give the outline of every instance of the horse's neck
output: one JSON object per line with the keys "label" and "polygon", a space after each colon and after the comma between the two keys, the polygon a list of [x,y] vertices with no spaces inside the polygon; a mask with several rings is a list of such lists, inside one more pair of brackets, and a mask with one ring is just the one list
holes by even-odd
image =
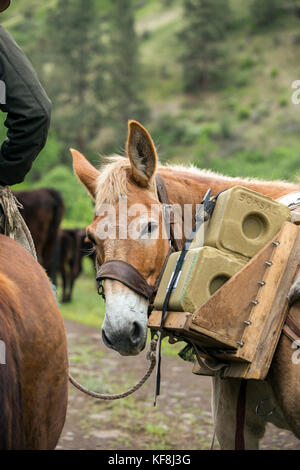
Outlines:
{"label": "horse's neck", "polygon": [[223,190],[231,188],[238,185],[243,186],[275,199],[295,191],[300,191],[300,185],[281,181],[268,181],[252,180],[233,178],[227,178],[216,174],[190,170],[185,171],[177,170],[170,168],[159,168],[159,174],[164,180],[169,197],[170,203],[175,204],[179,204],[183,207],[186,203],[195,206],[201,202],[208,189],[212,189],[212,196]]}

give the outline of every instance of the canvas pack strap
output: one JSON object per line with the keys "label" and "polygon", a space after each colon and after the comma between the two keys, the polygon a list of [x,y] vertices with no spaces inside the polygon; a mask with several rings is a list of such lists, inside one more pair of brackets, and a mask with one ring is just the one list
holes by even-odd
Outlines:
{"label": "canvas pack strap", "polygon": [[196,234],[202,225],[207,221],[208,221],[213,213],[217,200],[221,192],[212,198],[211,197],[211,189],[209,189],[204,198],[196,215],[196,223],[190,235],[184,244],[174,270],[172,274],[164,301],[162,311],[158,349],[157,373],[156,376],[156,387],[154,405],[156,405],[157,398],[160,394],[161,372],[161,343],[163,336],[163,332],[165,321],[167,317],[169,301],[175,285],[177,281],[186,257],[186,255],[194,239]]}

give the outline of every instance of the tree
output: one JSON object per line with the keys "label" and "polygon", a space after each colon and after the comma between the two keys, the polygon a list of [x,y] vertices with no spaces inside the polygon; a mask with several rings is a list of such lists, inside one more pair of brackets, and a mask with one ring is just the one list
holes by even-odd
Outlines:
{"label": "tree", "polygon": [[281,11],[283,4],[282,0],[253,0],[251,6],[251,11],[253,24],[258,27],[265,26],[273,23],[278,17]]}
{"label": "tree", "polygon": [[222,76],[223,79],[227,56],[225,48],[222,42],[225,38],[230,22],[230,13],[229,0],[184,0],[184,27],[179,36],[183,45],[184,51],[181,57],[181,61],[183,66],[183,78],[185,91],[191,92],[210,87],[219,82]]}
{"label": "tree", "polygon": [[112,99],[111,103],[112,117],[114,121],[119,120],[121,129],[127,126],[128,119],[144,119],[146,111],[146,105],[142,101],[140,97],[141,81],[141,67],[139,62],[138,45],[137,37],[134,26],[135,22],[132,0],[114,0],[111,15],[111,64],[110,68],[111,82],[111,94]]}
{"label": "tree", "polygon": [[83,151],[89,147],[89,143],[99,131],[102,123],[103,105],[105,94],[105,88],[103,76],[105,67],[104,50],[102,39],[101,18],[95,0],[65,0],[56,3],[55,7],[48,11],[46,21],[48,25],[49,45],[49,71],[47,77],[49,91],[54,104],[54,111],[53,128],[61,140],[67,145],[76,146]]}

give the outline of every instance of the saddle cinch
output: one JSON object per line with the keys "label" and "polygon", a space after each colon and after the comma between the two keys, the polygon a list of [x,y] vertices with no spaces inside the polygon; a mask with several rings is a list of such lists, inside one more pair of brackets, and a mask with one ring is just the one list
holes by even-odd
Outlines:
{"label": "saddle cinch", "polygon": [[[243,187],[238,186],[222,193],[219,197],[212,217],[205,231],[204,246],[195,238],[187,254],[175,287],[170,297],[167,316],[164,323],[164,332],[173,340],[182,340],[194,346],[197,359],[193,372],[200,375],[214,375],[221,367],[223,377],[265,380],[283,328],[290,331],[287,320],[289,309],[287,296],[291,286],[297,277],[300,266],[300,241],[298,203],[293,204],[290,199],[282,203]],[[154,310],[149,319],[149,328],[160,330],[163,305],[167,289],[177,261],[179,253],[175,253],[170,256],[154,302]],[[296,339],[291,330],[290,339]]]}

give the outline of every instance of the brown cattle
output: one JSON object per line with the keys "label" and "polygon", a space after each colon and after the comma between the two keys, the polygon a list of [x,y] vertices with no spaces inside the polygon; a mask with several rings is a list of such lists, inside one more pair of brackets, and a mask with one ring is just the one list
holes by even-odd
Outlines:
{"label": "brown cattle", "polygon": [[62,277],[63,289],[62,302],[70,302],[72,298],[74,283],[81,273],[82,271],[82,260],[85,255],[89,256],[94,264],[95,258],[94,250],[92,251],[92,244],[86,240],[85,230],[81,229],[70,229],[68,230],[60,230],[58,238],[59,244],[60,261],[59,264],[59,271]]}
{"label": "brown cattle", "polygon": [[58,230],[64,214],[64,203],[61,194],[57,190],[45,188],[31,191],[14,192],[18,200],[23,206],[20,212],[28,226],[32,236],[36,248],[38,259],[41,264],[46,270],[52,281],[56,284],[56,272],[58,267],[59,255],[56,250],[58,246],[57,242]]}

